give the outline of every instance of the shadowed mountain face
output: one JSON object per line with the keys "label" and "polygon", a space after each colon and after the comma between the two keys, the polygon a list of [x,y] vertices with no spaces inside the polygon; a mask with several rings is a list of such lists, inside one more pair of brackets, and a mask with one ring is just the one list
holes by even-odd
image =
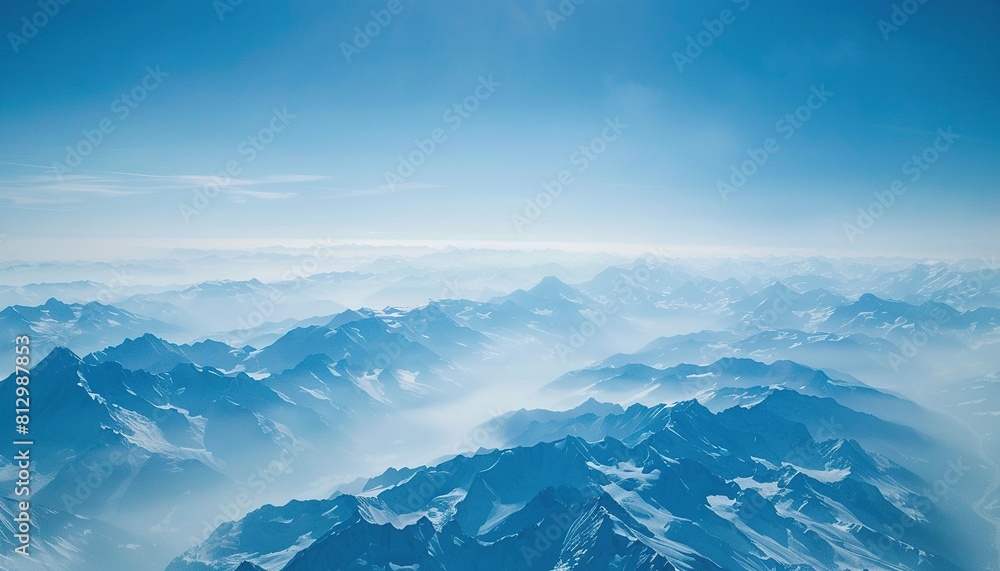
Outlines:
{"label": "shadowed mountain face", "polygon": [[[317,412],[289,401],[260,382],[242,374],[226,376],[214,369],[179,363],[168,373],[154,374],[126,369],[116,362],[86,363],[66,349],[56,349],[32,369],[31,398],[35,412],[31,426],[34,479],[40,483],[33,491],[32,503],[69,515],[106,519],[126,528],[152,531],[149,536],[176,547],[176,533],[190,532],[216,516],[219,491],[246,486],[247,479],[275,461],[309,447],[319,439],[333,438],[338,431]],[[5,459],[0,479],[12,489],[17,473]],[[12,376],[0,383],[0,395],[13,401],[15,386]],[[13,458],[16,451],[9,442],[0,447],[3,459]],[[14,423],[14,409],[0,410],[0,421]],[[166,520],[172,532],[165,534],[153,531]]]}
{"label": "shadowed mountain face", "polygon": [[[506,418],[504,429],[523,428],[514,438],[524,446],[456,457],[435,466],[388,473],[368,481],[358,493],[258,510],[242,520],[220,527],[206,542],[172,562],[167,571],[228,569],[245,560],[276,570],[398,568],[445,569],[832,569],[841,567],[879,569],[966,569],[984,565],[983,552],[975,553],[966,530],[987,541],[990,527],[968,508],[944,511],[927,494],[927,482],[885,457],[866,450],[857,440],[841,437],[814,438],[809,426],[789,419],[804,396],[782,391],[749,408],[737,407],[715,414],[694,402],[648,408],[636,405],[626,409],[593,403],[570,413],[536,412],[533,419]],[[861,434],[881,421],[841,408],[845,433]]]}
{"label": "shadowed mountain face", "polygon": [[68,347],[77,352],[83,354],[119,343],[129,337],[137,337],[146,333],[165,334],[176,332],[178,328],[166,323],[98,302],[67,304],[51,297],[45,304],[34,307],[12,306],[0,311],[0,334],[6,339],[12,339],[20,335],[30,334],[39,352],[45,353],[57,346]]}
{"label": "shadowed mountain face", "polygon": [[182,363],[213,367],[222,370],[246,370],[248,365],[251,371],[256,370],[255,361],[250,355],[255,349],[248,346],[238,349],[214,340],[207,340],[191,344],[176,345],[148,333],[135,339],[127,339],[120,344],[88,355],[85,359],[89,363],[116,362],[129,369],[140,370],[156,374],[168,372],[178,365]]}

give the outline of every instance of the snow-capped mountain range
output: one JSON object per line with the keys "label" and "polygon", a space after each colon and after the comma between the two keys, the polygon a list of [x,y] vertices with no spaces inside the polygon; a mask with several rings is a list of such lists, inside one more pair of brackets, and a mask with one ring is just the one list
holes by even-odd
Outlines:
{"label": "snow-capped mountain range", "polygon": [[[856,440],[832,434],[821,436],[781,413],[794,411],[780,391],[749,407],[734,407],[715,414],[693,401],[650,408],[638,405],[604,414],[587,410],[568,411],[538,434],[535,418],[515,437],[520,446],[462,455],[436,465],[385,473],[364,483],[356,493],[259,509],[238,522],[221,526],[207,541],[173,561],[167,571],[229,570],[246,561],[274,570],[402,568],[439,569],[783,569],[972,569],[987,563],[973,541],[989,539],[990,527],[969,508],[947,512],[925,494],[928,483],[884,456],[866,451]],[[844,431],[862,432],[867,428],[853,418],[842,420]],[[906,535],[898,536],[891,530],[907,521]]]}
{"label": "snow-capped mountain range", "polygon": [[[107,291],[83,281],[66,287],[67,298],[0,310],[0,326],[9,336],[32,336],[33,478],[38,569],[302,570],[325,569],[709,569],[828,570],[995,569],[1000,509],[1000,467],[995,463],[1000,320],[993,280],[966,263],[871,264],[818,258],[756,262],[640,261],[581,272],[554,267],[463,269],[464,286],[448,279],[444,255],[424,274],[402,259],[380,261],[357,271],[336,271],[273,281],[214,280],[186,285],[129,285],[109,305]],[[0,485],[11,490],[18,475],[12,445],[0,443]],[[9,297],[59,293],[60,284],[33,284],[0,290]],[[0,503],[0,541],[12,543],[14,503]],[[0,402],[15,401],[13,374],[0,381]],[[524,279],[545,268],[576,277],[570,284],[554,275]],[[14,409],[0,407],[0,426],[14,425]],[[352,303],[342,303],[330,293],[352,289]],[[965,289],[974,277],[984,285],[974,295]],[[376,310],[357,300],[389,302]],[[96,287],[102,301],[85,298]]]}

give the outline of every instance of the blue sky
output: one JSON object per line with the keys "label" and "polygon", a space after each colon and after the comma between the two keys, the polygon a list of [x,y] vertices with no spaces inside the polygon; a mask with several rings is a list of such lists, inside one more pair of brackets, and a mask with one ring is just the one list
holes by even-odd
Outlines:
{"label": "blue sky", "polygon": [[[697,251],[796,251],[846,255],[978,256],[996,254],[1000,69],[1000,7],[986,2],[697,2],[512,1],[508,2],[265,2],[261,0],[85,3],[71,0],[52,15],[38,16],[45,2],[7,2],[0,10],[4,43],[0,48],[0,188],[4,257],[41,259],[111,255],[134,243],[238,243],[239,239],[312,239],[541,243],[663,244]],[[729,177],[756,154],[767,157],[738,188]],[[907,185],[886,207],[871,206],[898,178]],[[914,180],[906,162],[924,153],[935,159]],[[562,173],[571,175],[559,196],[537,196]],[[67,169],[67,145],[87,153]],[[412,172],[398,158],[412,156],[420,163]],[[859,222],[859,207],[877,215]],[[367,27],[378,35],[354,40]],[[936,141],[947,129],[959,137]]]}

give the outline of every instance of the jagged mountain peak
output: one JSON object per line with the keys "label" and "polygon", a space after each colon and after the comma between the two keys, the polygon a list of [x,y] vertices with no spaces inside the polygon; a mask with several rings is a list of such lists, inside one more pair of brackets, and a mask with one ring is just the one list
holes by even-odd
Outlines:
{"label": "jagged mountain peak", "polygon": [[557,298],[564,297],[570,299],[581,297],[580,292],[556,276],[551,275],[545,277],[528,291],[536,295],[544,297]]}
{"label": "jagged mountain peak", "polygon": [[362,308],[358,310],[348,309],[334,316],[325,326],[330,329],[335,329],[343,325],[356,321],[372,317],[376,314],[374,311],[367,308]]}
{"label": "jagged mountain peak", "polygon": [[49,373],[60,370],[76,368],[83,364],[83,360],[75,353],[69,349],[64,347],[55,347],[40,361],[35,366],[38,372],[42,372]]}

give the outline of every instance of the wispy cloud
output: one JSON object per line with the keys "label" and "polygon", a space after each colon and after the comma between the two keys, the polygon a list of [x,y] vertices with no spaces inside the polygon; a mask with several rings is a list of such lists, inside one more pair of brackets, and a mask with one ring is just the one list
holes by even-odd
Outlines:
{"label": "wispy cloud", "polygon": [[272,192],[232,189],[225,191],[234,202],[243,203],[247,202],[247,197],[265,200],[278,200],[290,198],[297,196],[297,193],[291,192]]}
{"label": "wispy cloud", "polygon": [[[54,207],[105,199],[117,199],[166,192],[191,191],[200,187],[213,185],[235,202],[246,202],[250,199],[267,200],[287,199],[299,195],[292,189],[305,183],[330,179],[321,175],[284,174],[253,178],[225,179],[204,175],[161,175],[114,171],[97,172],[62,175],[52,174],[25,174],[0,178],[0,206],[27,207]],[[281,186],[279,190],[267,190],[267,186]],[[16,166],[34,166],[20,163]]]}

